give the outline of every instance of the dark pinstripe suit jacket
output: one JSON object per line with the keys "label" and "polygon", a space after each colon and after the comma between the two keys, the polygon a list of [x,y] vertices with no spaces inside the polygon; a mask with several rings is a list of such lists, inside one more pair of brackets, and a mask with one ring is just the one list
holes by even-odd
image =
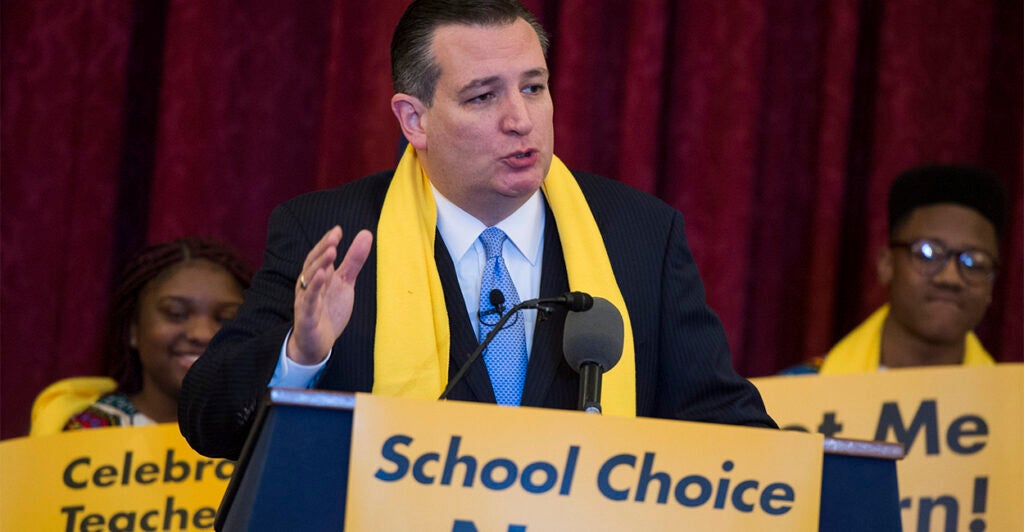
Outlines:
{"label": "dark pinstripe suit jacket", "polygon": [[[682,215],[663,202],[623,184],[591,174],[574,172],[600,229],[634,328],[638,414],[644,416],[774,427],[754,386],[734,372],[722,325],[706,303],[703,286],[685,240]],[[340,250],[345,250],[360,228],[375,230],[392,172],[383,172],[332,190],[308,193],[279,205],[271,216],[264,262],[254,279],[237,318],[224,326],[186,377],[179,406],[179,421],[183,433],[194,448],[205,455],[235,458],[240,451],[291,324],[294,287],[306,254],[330,227],[338,224],[345,230]],[[376,255],[372,252],[357,281],[353,318],[336,344],[317,388],[344,391],[371,391],[376,307]],[[568,409],[576,408],[579,377],[563,358],[561,342],[564,310],[537,324],[523,396],[523,405]],[[438,235],[435,255],[450,314],[451,341],[450,376],[464,363],[477,344],[448,251]],[[556,296],[568,290],[567,275],[555,221],[548,209],[540,297]],[[449,396],[456,400],[495,402],[485,365],[477,362]]]}

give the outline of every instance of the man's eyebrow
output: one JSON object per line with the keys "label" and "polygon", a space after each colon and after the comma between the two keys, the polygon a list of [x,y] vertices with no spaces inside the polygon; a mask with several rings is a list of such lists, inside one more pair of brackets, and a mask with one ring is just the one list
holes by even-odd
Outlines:
{"label": "man's eyebrow", "polygon": [[548,70],[545,68],[538,68],[525,71],[522,78],[529,78],[546,77],[548,74]]}
{"label": "man's eyebrow", "polygon": [[500,76],[491,76],[489,77],[475,79],[466,84],[461,88],[459,89],[458,94],[461,95],[479,88],[497,84],[500,80]]}
{"label": "man's eyebrow", "polygon": [[[472,80],[459,89],[458,94],[461,96],[468,92],[484,87],[496,85],[501,83],[501,76],[489,76]],[[522,74],[522,79],[530,79],[547,76],[549,71],[545,68],[537,68],[526,71]]]}

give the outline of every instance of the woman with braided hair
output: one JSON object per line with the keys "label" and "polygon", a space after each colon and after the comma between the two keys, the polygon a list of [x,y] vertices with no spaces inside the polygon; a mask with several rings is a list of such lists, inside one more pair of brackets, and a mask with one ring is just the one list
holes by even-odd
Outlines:
{"label": "woman with braided hair", "polygon": [[116,382],[116,388],[72,416],[64,425],[64,430],[124,425],[143,425],[176,421],[178,396],[185,373],[203,353],[207,344],[225,321],[234,318],[243,298],[243,290],[250,285],[252,271],[245,261],[227,246],[215,241],[199,238],[184,238],[147,247],[128,264],[113,299],[104,340],[104,356],[108,375]]}

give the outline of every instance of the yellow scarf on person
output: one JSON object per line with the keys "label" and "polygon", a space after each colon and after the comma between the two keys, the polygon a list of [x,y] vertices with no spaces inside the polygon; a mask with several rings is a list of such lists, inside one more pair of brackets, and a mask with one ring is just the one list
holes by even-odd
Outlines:
{"label": "yellow scarf on person", "polygon": [[47,435],[61,432],[71,417],[90,406],[101,397],[116,390],[117,384],[113,379],[106,377],[72,377],[62,379],[46,387],[34,400],[31,411],[30,436]]}
{"label": "yellow scarf on person", "polygon": [[[386,195],[377,229],[377,317],[374,359],[374,393],[394,396],[436,398],[447,385],[450,343],[448,314],[434,253],[437,210],[430,185],[413,148],[409,147],[400,161]],[[635,360],[631,323],[599,230],[580,188],[568,168],[554,156],[542,190],[553,212],[561,242],[571,289],[607,299],[619,309],[623,318],[625,335],[623,353],[619,363],[602,378],[602,406],[605,414],[634,416],[636,411]]]}
{"label": "yellow scarf on person", "polygon": [[[834,346],[832,350],[827,354],[819,372],[821,374],[843,374],[878,371],[880,364],[880,353],[882,329],[890,310],[887,303],[877,310],[866,320]],[[980,366],[995,365],[994,360],[981,344],[974,332],[968,332],[965,343],[964,366]]]}

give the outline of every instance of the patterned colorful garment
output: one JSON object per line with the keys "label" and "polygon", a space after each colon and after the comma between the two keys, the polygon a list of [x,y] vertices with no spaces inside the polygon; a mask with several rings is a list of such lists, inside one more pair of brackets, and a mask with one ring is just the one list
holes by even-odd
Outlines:
{"label": "patterned colorful garment", "polygon": [[72,416],[66,424],[63,430],[67,431],[116,426],[138,426],[155,424],[155,422],[137,410],[126,395],[116,393],[103,396],[94,403],[84,410]]}

